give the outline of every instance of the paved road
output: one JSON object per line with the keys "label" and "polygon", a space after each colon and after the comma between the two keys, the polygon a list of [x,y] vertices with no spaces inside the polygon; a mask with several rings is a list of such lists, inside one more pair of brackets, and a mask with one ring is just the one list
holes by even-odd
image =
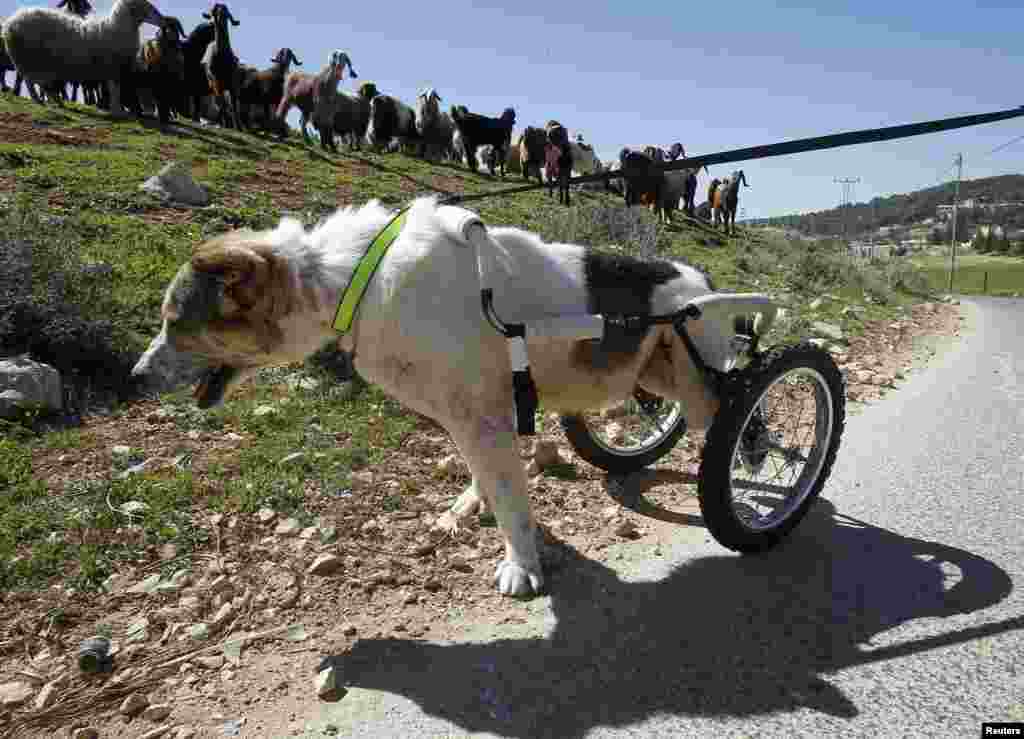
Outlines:
{"label": "paved road", "polygon": [[507,737],[868,736],[977,737],[983,720],[1024,720],[1024,591],[1015,587],[1024,577],[1024,300],[964,300],[967,322],[963,338],[881,403],[850,419],[835,472],[817,508],[780,549],[762,557],[736,557],[716,545],[700,527],[682,527],[654,553],[633,542],[603,563],[569,550],[551,580],[552,595],[527,605],[528,623],[467,629],[464,642],[440,644],[398,640],[366,640],[339,661],[351,690],[341,702],[312,709],[306,736],[321,736],[330,723],[340,736],[381,737],[487,736]]}

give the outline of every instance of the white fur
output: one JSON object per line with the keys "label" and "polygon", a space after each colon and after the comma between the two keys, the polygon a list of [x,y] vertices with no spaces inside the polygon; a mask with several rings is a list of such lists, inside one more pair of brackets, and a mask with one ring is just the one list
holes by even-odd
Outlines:
{"label": "white fur", "polygon": [[[505,339],[488,324],[481,312],[476,253],[446,233],[432,199],[420,198],[411,205],[406,224],[369,284],[350,331],[339,344],[353,352],[356,370],[412,409],[435,419],[447,429],[472,470],[472,481],[440,523],[450,529],[485,504],[496,515],[507,553],[495,576],[500,593],[522,595],[539,590],[543,582],[525,476],[515,432],[510,367]],[[529,349],[532,371],[542,401],[549,410],[576,411],[613,404],[629,396],[638,382],[655,393],[683,400],[691,428],[705,428],[718,406],[670,326],[653,326],[628,364],[605,372],[572,364],[573,340],[530,341]],[[311,273],[319,307],[287,315],[279,324],[285,342],[259,361],[265,365],[295,362],[338,337],[330,327],[341,293],[363,252],[394,214],[375,200],[360,208],[342,208],[309,233],[294,219],[284,218],[275,230],[247,236],[269,245],[290,264],[294,275]],[[587,314],[588,297],[583,270],[584,248],[569,244],[545,244],[535,235],[514,227],[488,228],[491,238],[515,263],[491,276],[496,313],[506,322],[525,322],[547,316]],[[682,276],[654,291],[652,309],[659,314],[679,310],[690,298],[710,292],[705,278],[694,269],[678,264]],[[135,374],[148,374],[163,361],[160,354],[175,354],[166,341],[166,326],[136,367]],[[691,332],[698,347],[708,342],[699,320]]]}
{"label": "white fur", "polygon": [[31,82],[45,84],[60,80],[93,81],[111,81],[111,110],[114,115],[120,115],[119,89],[112,81],[120,78],[121,65],[134,59],[140,46],[139,31],[140,23],[132,17],[132,7],[144,6],[141,13],[150,13],[145,22],[159,25],[159,15],[146,0],[117,0],[108,16],[83,19],[58,9],[38,7],[18,9],[3,25],[4,43],[18,73]]}

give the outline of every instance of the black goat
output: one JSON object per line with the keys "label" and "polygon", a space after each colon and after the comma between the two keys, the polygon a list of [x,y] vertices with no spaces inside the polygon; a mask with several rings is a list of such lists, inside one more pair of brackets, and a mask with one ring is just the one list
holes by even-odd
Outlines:
{"label": "black goat", "polygon": [[463,141],[467,162],[472,172],[478,169],[476,154],[477,148],[489,144],[494,147],[497,159],[500,164],[501,176],[505,178],[505,166],[508,150],[511,145],[511,136],[516,117],[514,109],[507,107],[499,118],[493,118],[469,112],[465,106],[452,106],[451,117]]}

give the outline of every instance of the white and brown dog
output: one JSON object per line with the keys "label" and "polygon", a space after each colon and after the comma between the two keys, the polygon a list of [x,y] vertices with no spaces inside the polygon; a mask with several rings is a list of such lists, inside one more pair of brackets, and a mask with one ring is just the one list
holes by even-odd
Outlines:
{"label": "white and brown dog", "polygon": [[[451,526],[477,512],[483,502],[496,515],[507,553],[494,578],[501,594],[526,596],[542,588],[543,579],[514,421],[512,373],[505,340],[483,316],[476,254],[443,229],[434,198],[414,201],[402,231],[377,269],[341,347],[353,353],[356,370],[412,409],[435,419],[448,430],[472,472],[472,481],[443,519]],[[271,231],[237,230],[201,244],[168,286],[162,308],[163,328],[136,365],[134,374],[157,380],[161,390],[199,379],[196,395],[200,408],[219,404],[230,389],[262,367],[300,361],[338,337],[331,325],[342,293],[365,250],[395,215],[377,201],[340,210],[310,232],[288,217]],[[689,299],[714,291],[707,275],[689,265],[666,261],[645,261],[568,244],[552,244],[516,227],[488,228],[488,233],[511,266],[493,280],[494,308],[503,322],[522,322],[560,315],[668,314],[683,308]],[[531,340],[528,345],[531,368],[541,402],[547,410],[574,412],[607,407],[628,398],[636,387],[683,402],[689,428],[707,428],[719,406],[671,325],[656,325],[633,334],[621,333],[598,340]],[[715,345],[722,333],[700,319],[686,325],[699,349]]]}

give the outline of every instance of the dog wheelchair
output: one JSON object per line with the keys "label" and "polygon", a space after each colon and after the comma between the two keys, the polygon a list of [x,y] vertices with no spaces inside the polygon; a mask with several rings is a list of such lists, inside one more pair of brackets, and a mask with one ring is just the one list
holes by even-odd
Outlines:
{"label": "dog wheelchair", "polygon": [[[656,324],[671,324],[698,370],[719,399],[719,409],[705,435],[696,485],[704,524],[722,546],[744,553],[766,551],[781,541],[807,514],[831,473],[845,425],[845,380],[829,352],[807,342],[759,350],[759,343],[774,322],[778,308],[763,294],[712,293],[694,298],[681,310],[670,315],[612,316],[590,315],[554,316],[523,324],[504,324],[492,308],[491,274],[502,268],[501,252],[476,214],[458,207],[444,206],[438,210],[447,231],[460,242],[476,250],[481,291],[481,309],[490,324],[507,338],[512,371],[518,431],[522,435],[533,435],[537,399],[529,368],[525,341],[531,337],[600,340],[608,330],[642,330]],[[562,415],[560,421],[567,440],[580,457],[613,475],[625,475],[645,468],[668,454],[688,431],[681,404],[636,388],[631,399],[611,409],[578,415]],[[685,325],[694,319],[706,319],[723,333],[712,341],[718,351],[701,353]]]}

